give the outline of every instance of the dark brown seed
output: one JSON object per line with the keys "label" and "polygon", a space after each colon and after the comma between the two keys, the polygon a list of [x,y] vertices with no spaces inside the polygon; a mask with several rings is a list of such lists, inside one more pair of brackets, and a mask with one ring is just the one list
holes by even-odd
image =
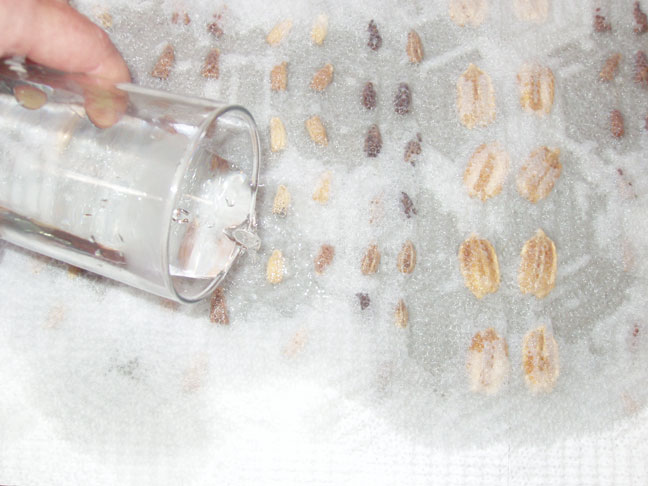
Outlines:
{"label": "dark brown seed", "polygon": [[634,3],[634,8],[633,12],[635,20],[635,24],[634,31],[635,33],[640,34],[645,33],[648,29],[648,17],[641,9],[639,0]]}
{"label": "dark brown seed", "polygon": [[624,135],[624,120],[623,116],[619,110],[612,110],[610,117],[610,128],[611,132],[614,137],[619,138]]}
{"label": "dark brown seed", "polygon": [[382,43],[382,38],[374,21],[370,20],[368,27],[369,37],[368,45],[372,50],[377,51],[381,47]]}
{"label": "dark brown seed", "polygon": [[638,84],[645,88],[648,88],[648,59],[643,51],[637,51],[635,58],[635,70],[634,81]]}
{"label": "dark brown seed", "polygon": [[364,146],[364,150],[368,158],[369,157],[377,157],[381,150],[382,146],[382,140],[380,132],[378,126],[374,124],[369,129],[365,141]]}
{"label": "dark brown seed", "polygon": [[362,103],[365,108],[370,110],[376,107],[376,92],[374,88],[373,83],[367,82],[364,87],[362,93]]}
{"label": "dark brown seed", "polygon": [[370,304],[370,298],[368,294],[364,293],[356,293],[357,298],[358,297],[360,305],[361,310],[365,310]]}
{"label": "dark brown seed", "polygon": [[207,25],[207,31],[211,34],[217,38],[223,37],[222,36],[224,32],[220,26],[217,22],[212,22]]}
{"label": "dark brown seed", "polygon": [[229,318],[226,305],[225,295],[222,288],[217,288],[213,293],[211,297],[210,308],[210,320],[212,323],[225,324],[229,324]]}
{"label": "dark brown seed", "polygon": [[334,247],[324,243],[321,247],[319,252],[315,259],[314,264],[315,268],[315,272],[319,275],[323,274],[325,270],[331,263],[334,257],[335,253]]}
{"label": "dark brown seed", "polygon": [[401,203],[403,210],[405,214],[408,219],[413,215],[417,215],[417,210],[414,206],[413,202],[407,193],[401,191]]}
{"label": "dark brown seed", "polygon": [[172,66],[175,60],[174,52],[174,48],[169,43],[165,48],[158,60],[151,73],[152,76],[158,78],[163,79],[167,79],[169,75]]}
{"label": "dark brown seed", "polygon": [[408,113],[411,101],[411,94],[410,89],[407,83],[400,83],[397,89],[394,99],[394,109],[397,114],[403,115]]}
{"label": "dark brown seed", "polygon": [[611,24],[606,20],[605,16],[600,14],[601,9],[596,7],[595,14],[593,24],[595,32],[602,32],[611,31]]}
{"label": "dark brown seed", "polygon": [[220,53],[219,49],[215,48],[210,50],[206,57],[201,73],[203,77],[213,79],[219,79],[219,59]]}
{"label": "dark brown seed", "polygon": [[416,139],[410,141],[406,144],[404,156],[404,161],[411,163],[414,167],[416,159],[416,156],[421,154],[421,145],[422,139],[420,134],[417,134]]}

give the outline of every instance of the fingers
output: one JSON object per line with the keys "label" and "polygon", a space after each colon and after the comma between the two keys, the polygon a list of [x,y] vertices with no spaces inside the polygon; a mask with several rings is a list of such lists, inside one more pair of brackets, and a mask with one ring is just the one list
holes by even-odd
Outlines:
{"label": "fingers", "polygon": [[55,69],[70,72],[79,72],[101,77],[114,82],[127,82],[131,80],[127,66],[105,32],[62,0],[0,0],[0,14],[5,18],[0,23],[0,33],[5,26],[0,43],[0,54],[24,55],[33,61]]}

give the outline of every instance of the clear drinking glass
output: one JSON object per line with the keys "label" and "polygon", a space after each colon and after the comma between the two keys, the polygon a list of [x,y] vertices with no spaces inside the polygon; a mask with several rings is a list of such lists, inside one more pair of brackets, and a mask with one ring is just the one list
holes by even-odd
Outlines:
{"label": "clear drinking glass", "polygon": [[179,302],[194,302],[210,295],[244,248],[257,248],[255,208],[259,169],[259,139],[254,120],[246,109],[205,99],[181,96],[128,84],[111,85],[105,81],[83,75],[58,72],[18,59],[0,59],[0,129],[3,135],[0,144],[0,239]]}

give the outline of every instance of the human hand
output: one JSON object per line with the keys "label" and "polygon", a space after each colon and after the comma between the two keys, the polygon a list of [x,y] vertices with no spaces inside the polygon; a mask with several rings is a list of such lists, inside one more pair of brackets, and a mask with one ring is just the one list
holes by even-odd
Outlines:
{"label": "human hand", "polygon": [[125,62],[105,32],[73,8],[64,0],[0,0],[0,57],[12,55],[22,55],[35,62],[54,69],[69,72],[83,73],[103,78],[112,82],[130,82],[131,78]]}

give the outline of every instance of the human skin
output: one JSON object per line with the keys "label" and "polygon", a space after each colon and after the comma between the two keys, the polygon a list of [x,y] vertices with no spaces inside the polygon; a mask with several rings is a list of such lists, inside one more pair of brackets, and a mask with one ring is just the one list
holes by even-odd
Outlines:
{"label": "human skin", "polygon": [[73,8],[64,0],[0,0],[0,57],[14,55],[24,56],[34,62],[62,71],[91,74],[113,82],[129,82],[131,78],[126,64],[106,33],[88,19]]}

